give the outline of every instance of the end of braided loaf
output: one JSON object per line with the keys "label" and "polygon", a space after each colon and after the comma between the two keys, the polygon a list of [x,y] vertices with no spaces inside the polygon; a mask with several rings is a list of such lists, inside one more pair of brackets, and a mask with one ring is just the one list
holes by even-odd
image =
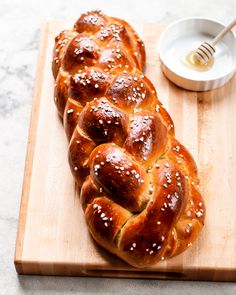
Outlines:
{"label": "end of braided loaf", "polygon": [[53,58],[52,69],[55,80],[55,102],[59,114],[62,118],[69,144],[68,156],[72,173],[78,185],[81,189],[80,198],[90,232],[99,245],[136,267],[144,267],[155,264],[159,261],[181,253],[194,242],[204,224],[205,214],[204,202],[197,188],[199,182],[196,164],[187,149],[175,139],[173,121],[158,99],[153,85],[142,73],[145,62],[145,53],[144,44],[130,25],[123,20],[105,16],[99,9],[81,15],[71,30],[63,31],[56,37]]}

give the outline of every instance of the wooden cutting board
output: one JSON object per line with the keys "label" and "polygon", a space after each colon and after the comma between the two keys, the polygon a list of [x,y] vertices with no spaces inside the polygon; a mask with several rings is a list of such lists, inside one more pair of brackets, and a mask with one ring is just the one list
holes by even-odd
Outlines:
{"label": "wooden cutting board", "polygon": [[159,35],[164,26],[157,23],[135,26],[145,42],[147,53],[146,73],[155,85],[160,99],[170,113],[175,123],[177,138],[184,143],[194,156],[198,164],[201,182],[201,190],[205,198],[207,210],[206,224],[197,242],[183,254],[146,269],[136,269],[110,254],[95,244],[89,235],[80,205],[77,191],[67,161],[67,142],[62,125],[58,117],[53,101],[53,78],[51,72],[51,56],[55,35],[63,29],[72,27],[70,22],[52,21],[44,25],[40,50],[30,129],[20,212],[18,233],[16,245],[15,264],[17,272],[22,274],[63,275],[122,277],[149,278],[218,280],[236,281],[236,178],[236,132],[234,128],[236,124],[236,76],[225,86],[214,91],[197,93],[186,91],[175,86],[164,77],[161,72],[157,49]]}

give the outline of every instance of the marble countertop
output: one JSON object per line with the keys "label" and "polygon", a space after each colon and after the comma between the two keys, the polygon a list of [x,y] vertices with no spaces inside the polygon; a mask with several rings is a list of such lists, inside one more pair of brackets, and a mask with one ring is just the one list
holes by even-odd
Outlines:
{"label": "marble countertop", "polygon": [[27,138],[31,107],[39,39],[41,25],[43,21],[53,18],[66,18],[76,19],[81,12],[96,8],[100,8],[107,14],[123,18],[127,20],[136,19],[140,21],[172,21],[181,17],[192,16],[205,16],[215,18],[226,23],[235,17],[236,5],[236,0],[161,0],[157,1],[121,0],[96,0],[69,0],[59,0],[55,1],[47,0],[36,1],[32,0],[0,0],[0,7],[0,130],[1,134],[0,151],[1,166],[0,175],[0,288],[0,294],[123,294],[214,294],[236,294],[236,283],[185,282],[150,280],[84,278],[41,277],[37,276],[17,276],[14,267],[13,262],[18,216],[26,150]]}

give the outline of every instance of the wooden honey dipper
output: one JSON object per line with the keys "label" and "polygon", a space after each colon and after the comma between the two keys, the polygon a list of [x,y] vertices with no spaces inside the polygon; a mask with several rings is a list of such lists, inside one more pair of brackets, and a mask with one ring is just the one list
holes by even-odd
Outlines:
{"label": "wooden honey dipper", "polygon": [[210,59],[211,59],[215,52],[216,51],[215,46],[236,24],[236,19],[235,19],[227,26],[210,42],[205,42],[200,45],[197,49],[194,54],[194,59],[204,65],[204,64],[208,63]]}

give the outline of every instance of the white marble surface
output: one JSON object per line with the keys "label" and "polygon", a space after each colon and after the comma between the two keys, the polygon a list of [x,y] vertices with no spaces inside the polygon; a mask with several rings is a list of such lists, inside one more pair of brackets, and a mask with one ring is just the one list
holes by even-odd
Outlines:
{"label": "white marble surface", "polygon": [[0,131],[1,135],[0,148],[1,169],[0,174],[0,190],[1,194],[0,201],[0,294],[124,294],[222,294],[236,294],[236,283],[184,282],[149,280],[142,280],[87,278],[72,278],[25,276],[17,276],[14,268],[13,259],[18,215],[26,149],[28,128],[30,115],[39,37],[40,33],[40,27],[43,21],[52,18],[69,18],[76,19],[80,13],[93,8],[100,8],[108,14],[124,18],[128,20],[135,19],[142,21],[155,20],[174,20],[180,17],[199,15],[216,18],[224,22],[228,22],[235,16],[236,6],[236,0],[163,0],[159,1],[137,0],[121,0],[117,1],[93,0],[59,0],[53,1],[47,0],[0,0]]}

